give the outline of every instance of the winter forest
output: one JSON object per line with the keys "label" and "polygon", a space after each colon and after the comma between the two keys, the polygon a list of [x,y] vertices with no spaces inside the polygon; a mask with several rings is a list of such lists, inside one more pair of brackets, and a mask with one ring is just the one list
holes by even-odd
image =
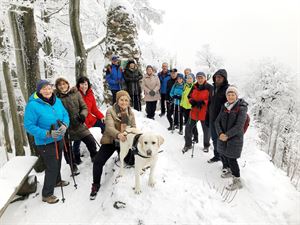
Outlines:
{"label": "winter forest", "polygon": [[[292,65],[273,55],[262,54],[249,58],[238,55],[236,47],[230,57],[218,42],[198,36],[198,41],[191,46],[188,36],[192,35],[185,27],[199,28],[178,22],[178,29],[172,33],[162,33],[159,27],[172,23],[167,15],[173,14],[171,6],[161,7],[159,1],[145,0],[1,0],[0,5],[0,197],[0,225],[17,224],[136,224],[140,225],[159,224],[300,224],[300,100],[298,91],[300,87],[300,30],[300,11],[293,22],[296,33],[297,45],[293,46],[297,65]],[[123,176],[118,178],[119,158],[117,152],[108,160],[103,168],[101,185],[97,187],[98,197],[91,202],[89,196],[95,170],[95,163],[87,144],[81,143],[79,153],[78,174],[74,175],[75,168],[62,157],[61,170],[61,179],[71,182],[68,186],[54,189],[54,193],[59,199],[66,198],[53,206],[42,201],[42,192],[46,167],[39,153],[35,138],[25,129],[24,118],[26,107],[35,92],[40,80],[46,80],[57,89],[56,80],[61,77],[68,82],[70,88],[76,86],[79,78],[85,77],[89,79],[98,109],[104,115],[103,122],[107,129],[106,117],[115,96],[107,79],[115,56],[118,60],[120,68],[125,70],[133,62],[142,77],[138,84],[143,88],[138,99],[130,95],[137,128],[143,131],[153,131],[164,138],[154,174],[156,181],[155,187],[147,186],[149,170],[146,166],[141,177],[141,194],[137,195],[133,190],[135,175],[134,169],[127,165]],[[243,134],[244,140],[241,157],[237,159],[240,169],[243,188],[231,191],[226,187],[231,180],[223,179],[224,166],[221,162],[207,163],[214,155],[213,140],[203,151],[204,127],[205,116],[195,125],[199,133],[199,143],[193,139],[193,146],[186,146],[187,123],[180,121],[181,110],[176,111],[176,90],[169,100],[174,106],[172,113],[173,119],[169,126],[168,112],[164,113],[161,104],[162,99],[160,89],[159,100],[155,100],[154,116],[148,116],[147,93],[144,82],[150,64],[154,76],[158,77],[164,63],[172,76],[173,71],[186,82],[188,75],[193,74],[194,87],[203,71],[207,83],[213,85],[220,69],[226,69],[229,84],[237,86],[239,97],[246,101],[250,123],[248,130]],[[200,15],[186,12],[182,9],[183,21],[196,20],[203,35],[210,32],[201,27],[201,22],[206,23],[216,20],[221,27],[223,20],[216,15],[202,19]],[[18,195],[18,191],[30,176],[35,178],[36,189],[32,194]],[[98,127],[88,127],[98,152],[101,147],[100,139],[105,135]],[[172,42],[175,35],[187,45],[173,44],[172,49],[163,43]],[[206,1],[185,1],[193,9]],[[246,42],[252,52],[262,51],[259,45],[251,47],[251,42]],[[239,43],[238,37],[243,31],[239,32],[238,28],[230,31]],[[243,63],[232,65],[234,53],[236,58],[243,58]],[[292,2],[290,8],[300,8],[299,3]],[[278,37],[278,46],[287,44]],[[270,32],[266,27],[261,35],[262,40],[265,33]],[[278,48],[270,42],[269,49]],[[189,58],[182,51],[189,52]],[[56,140],[50,130],[49,135]],[[127,91],[128,85],[121,88]],[[241,3],[236,3],[238,10]],[[28,161],[21,161],[28,156]],[[289,22],[283,19],[282,24]],[[220,36],[221,30],[215,33]],[[175,1],[167,1],[175,5]]]}

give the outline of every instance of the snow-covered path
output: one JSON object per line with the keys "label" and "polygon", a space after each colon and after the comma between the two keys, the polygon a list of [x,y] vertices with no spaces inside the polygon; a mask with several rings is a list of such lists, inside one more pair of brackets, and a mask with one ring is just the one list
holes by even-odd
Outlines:
{"label": "snow-covered path", "polygon": [[[239,161],[244,188],[226,198],[227,193],[223,191],[224,187],[231,180],[220,178],[221,168],[221,163],[210,164],[206,162],[212,155],[212,151],[205,153],[201,151],[202,144],[200,143],[195,146],[194,158],[191,158],[191,153],[182,154],[181,150],[184,144],[184,138],[176,132],[172,134],[166,130],[167,122],[165,117],[161,118],[157,116],[155,121],[146,119],[142,113],[136,113],[138,126],[143,130],[151,130],[162,134],[165,138],[165,142],[161,149],[165,151],[160,154],[155,176],[157,183],[154,188],[147,187],[148,171],[141,177],[142,191],[141,195],[135,195],[132,189],[134,182],[134,169],[127,169],[124,176],[116,182],[118,168],[113,161],[116,156],[109,160],[104,170],[104,175],[102,181],[102,186],[96,200],[90,201],[89,196],[92,179],[92,165],[87,155],[80,167],[81,174],[75,178],[79,188],[74,190],[68,167],[64,164],[63,171],[63,177],[72,183],[64,189],[66,202],[53,205],[42,203],[40,195],[31,195],[28,200],[11,204],[1,218],[0,225],[73,224],[198,224],[300,224],[300,217],[298,211],[300,207],[300,193],[290,184],[289,180],[282,171],[274,167],[268,156],[256,148],[255,131],[252,127],[247,132],[245,145],[242,157]],[[126,207],[121,209],[115,209],[113,205],[115,201],[121,201],[126,203]],[[54,193],[60,197],[61,193],[58,187]],[[39,181],[43,181],[43,175],[38,175]],[[38,191],[41,192],[41,184],[38,184]]]}

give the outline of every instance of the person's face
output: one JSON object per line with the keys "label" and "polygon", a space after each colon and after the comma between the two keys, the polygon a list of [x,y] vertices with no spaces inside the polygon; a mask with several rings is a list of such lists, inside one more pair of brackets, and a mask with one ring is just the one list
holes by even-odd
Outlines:
{"label": "person's face", "polygon": [[84,83],[80,83],[79,85],[79,89],[85,94],[88,89],[88,83],[86,80]]}
{"label": "person's face", "polygon": [[127,96],[121,96],[118,101],[118,104],[120,108],[124,110],[128,108],[130,101]]}
{"label": "person's face", "polygon": [[189,69],[185,69],[184,72],[185,76],[189,75],[191,72]]}
{"label": "person's face", "polygon": [[162,63],[162,70],[165,74],[168,70],[168,65],[164,63],[163,65]]}
{"label": "person's face", "polygon": [[135,68],[135,64],[134,63],[130,63],[129,66],[130,69],[134,69]]}
{"label": "person's face", "polygon": [[183,83],[183,80],[180,76],[179,78],[178,76],[177,81],[179,84]]}
{"label": "person's face", "polygon": [[148,67],[150,68],[147,68],[146,72],[148,75],[152,75],[153,73],[153,72],[152,68]]}
{"label": "person's face", "polygon": [[49,99],[50,99],[53,93],[53,89],[51,85],[47,85],[43,87],[40,91],[40,93],[44,98]]}
{"label": "person's face", "polygon": [[228,92],[226,96],[227,100],[230,104],[234,103],[237,99],[237,95],[233,92]]}
{"label": "person's face", "polygon": [[216,75],[215,80],[216,85],[218,86],[222,85],[225,79],[224,77],[220,75]]}
{"label": "person's face", "polygon": [[62,93],[64,93],[68,91],[69,87],[68,83],[64,81],[60,81],[57,86],[58,90]]}
{"label": "person's face", "polygon": [[112,64],[117,65],[118,65],[119,60],[118,62],[118,60],[114,60],[113,59]]}
{"label": "person's face", "polygon": [[193,78],[192,77],[188,77],[186,81],[186,82],[190,84],[191,83],[193,83]]}
{"label": "person's face", "polygon": [[177,72],[172,72],[171,75],[172,79],[175,79],[177,76]]}
{"label": "person's face", "polygon": [[207,79],[203,76],[198,76],[196,77],[198,84],[203,85],[201,84],[205,84],[204,83],[206,80]]}

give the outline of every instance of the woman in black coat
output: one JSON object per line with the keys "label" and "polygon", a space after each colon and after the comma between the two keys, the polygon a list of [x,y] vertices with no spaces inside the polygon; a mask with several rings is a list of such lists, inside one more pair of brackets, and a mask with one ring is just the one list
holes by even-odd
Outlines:
{"label": "woman in black coat", "polygon": [[226,95],[227,101],[222,107],[220,112],[215,122],[216,131],[219,137],[217,146],[219,146],[217,150],[221,157],[223,165],[223,168],[221,177],[224,178],[233,176],[233,182],[226,188],[229,190],[234,190],[242,187],[240,177],[240,173],[239,166],[237,160],[240,156],[242,151],[243,143],[244,131],[244,127],[247,117],[247,103],[242,99],[238,99],[238,89],[234,86],[229,86],[226,91]]}
{"label": "woman in black coat", "polygon": [[129,94],[132,100],[132,104],[135,110],[141,111],[141,86],[140,81],[142,80],[143,76],[139,70],[138,69],[134,61],[135,60],[128,60],[124,73],[124,79],[127,87],[127,91]]}

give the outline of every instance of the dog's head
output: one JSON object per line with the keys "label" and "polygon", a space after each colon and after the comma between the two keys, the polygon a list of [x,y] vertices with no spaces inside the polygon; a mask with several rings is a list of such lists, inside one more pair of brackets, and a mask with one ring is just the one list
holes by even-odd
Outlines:
{"label": "dog's head", "polygon": [[140,136],[138,146],[139,151],[144,155],[149,157],[153,156],[157,154],[159,150],[159,147],[164,143],[164,139],[161,135],[153,133],[147,132],[149,133],[144,133]]}

